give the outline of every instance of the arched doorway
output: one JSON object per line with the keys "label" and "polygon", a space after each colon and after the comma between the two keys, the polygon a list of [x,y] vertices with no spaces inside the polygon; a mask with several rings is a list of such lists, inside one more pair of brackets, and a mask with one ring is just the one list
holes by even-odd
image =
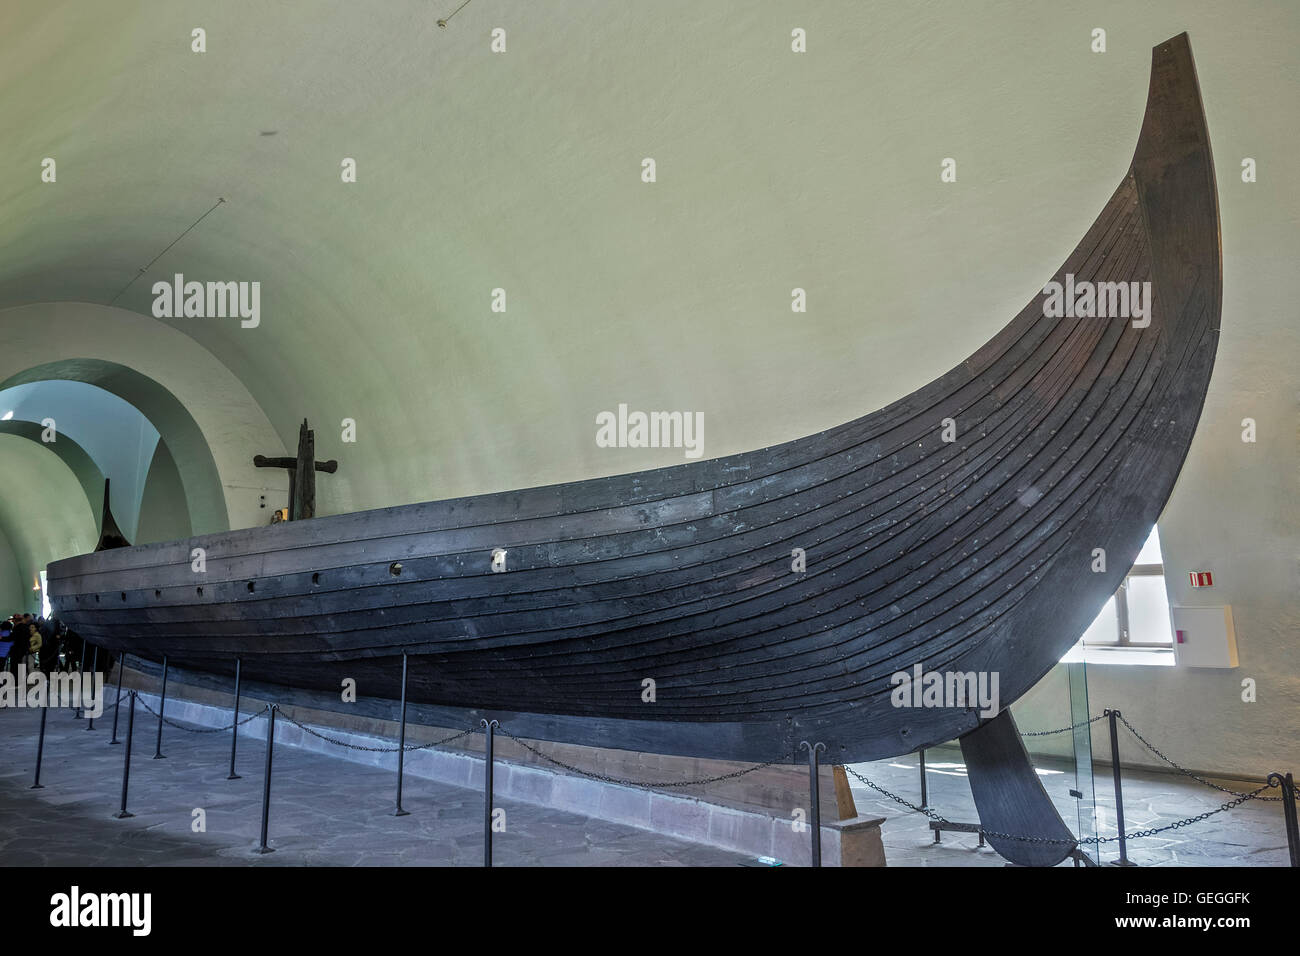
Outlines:
{"label": "arched doorway", "polygon": [[93,385],[128,402],[155,426],[180,479],[192,534],[210,533],[264,523],[267,519],[266,500],[280,502],[287,490],[287,477],[281,473],[253,468],[252,455],[284,453],[284,445],[260,406],[238,378],[214,356],[188,336],[134,312],[90,303],[41,303],[0,311],[0,326],[4,331],[4,348],[0,350],[0,389],[33,382],[74,381]]}

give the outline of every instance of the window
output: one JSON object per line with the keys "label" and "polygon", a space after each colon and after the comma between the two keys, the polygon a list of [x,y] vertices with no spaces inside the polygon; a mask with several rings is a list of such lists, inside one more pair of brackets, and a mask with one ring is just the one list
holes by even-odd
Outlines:
{"label": "window", "polygon": [[1158,530],[1153,527],[1132,568],[1116,593],[1109,600],[1084,634],[1082,640],[1083,646],[1122,647],[1157,649],[1172,649],[1173,641]]}

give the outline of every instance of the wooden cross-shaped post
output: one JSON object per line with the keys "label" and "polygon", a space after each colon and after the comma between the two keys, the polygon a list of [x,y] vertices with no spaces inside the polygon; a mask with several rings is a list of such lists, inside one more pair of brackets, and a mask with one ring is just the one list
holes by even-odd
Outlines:
{"label": "wooden cross-shaped post", "polygon": [[253,460],[255,467],[286,468],[289,472],[290,485],[289,494],[289,520],[312,518],[315,514],[315,472],[335,473],[339,464],[334,460],[315,462],[314,431],[310,429],[305,418],[300,428],[297,458],[282,457],[270,458],[260,455],[255,456]]}

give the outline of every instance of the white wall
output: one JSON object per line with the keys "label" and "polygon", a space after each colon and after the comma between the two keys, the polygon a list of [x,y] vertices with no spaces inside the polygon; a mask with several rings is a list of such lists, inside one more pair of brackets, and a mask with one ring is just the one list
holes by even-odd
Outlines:
{"label": "white wall", "polygon": [[4,530],[0,527],[0,618],[6,618],[17,610],[31,610],[29,592],[25,593],[23,577],[17,556]]}

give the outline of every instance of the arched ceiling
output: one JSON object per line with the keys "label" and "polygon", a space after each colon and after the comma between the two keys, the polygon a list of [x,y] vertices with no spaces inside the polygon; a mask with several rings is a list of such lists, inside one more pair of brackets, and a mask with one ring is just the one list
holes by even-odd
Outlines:
{"label": "arched ceiling", "polygon": [[[343,511],[680,462],[678,450],[597,448],[595,414],[618,407],[703,411],[706,458],[792,438],[877,408],[961,361],[1029,300],[1083,233],[1128,165],[1146,95],[1150,46],[1186,28],[1191,34],[1226,185],[1247,150],[1293,156],[1294,125],[1260,122],[1253,107],[1293,61],[1292,30],[1225,30],[1218,11],[1172,3],[1110,7],[1101,23],[1032,3],[936,5],[616,3],[516,4],[474,0],[440,30],[437,3],[77,3],[11,0],[0,14],[0,209],[0,307],[70,299],[135,312],[160,333],[185,335],[234,373],[290,449],[303,416],[316,423],[319,456],[340,458],[340,473],[320,480],[321,511]],[[261,324],[243,329],[235,319],[151,319],[152,284],[180,272],[190,279],[261,282]],[[263,437],[226,428],[231,458],[275,451]],[[1225,243],[1243,241],[1237,208],[1255,197],[1224,191]],[[1286,228],[1286,212],[1252,207],[1251,234]],[[1268,5],[1246,5],[1241,24],[1287,15]],[[1091,53],[1089,31],[1105,25],[1109,52]],[[958,182],[940,183],[940,160],[958,159]],[[807,30],[808,53],[790,52],[791,28]],[[793,287],[807,289],[808,313],[790,312]],[[40,182],[42,158],[57,159],[57,183]],[[357,420],[357,444],[340,442],[342,419]],[[489,32],[504,27],[508,51],[491,53]],[[341,182],[343,158],[357,159],[358,182]],[[494,288],[507,290],[507,313],[489,310]],[[206,29],[207,52],[190,52],[193,28]],[[657,160],[657,183],[640,180],[645,156]]]}
{"label": "arched ceiling", "polygon": [[133,406],[151,423],[171,450],[185,488],[191,526],[199,533],[263,523],[260,495],[283,498],[288,477],[253,467],[251,447],[277,454],[285,447],[247,388],[219,360],[190,337],[135,312],[87,303],[45,303],[0,310],[0,390],[28,383],[64,380],[96,386]]}

